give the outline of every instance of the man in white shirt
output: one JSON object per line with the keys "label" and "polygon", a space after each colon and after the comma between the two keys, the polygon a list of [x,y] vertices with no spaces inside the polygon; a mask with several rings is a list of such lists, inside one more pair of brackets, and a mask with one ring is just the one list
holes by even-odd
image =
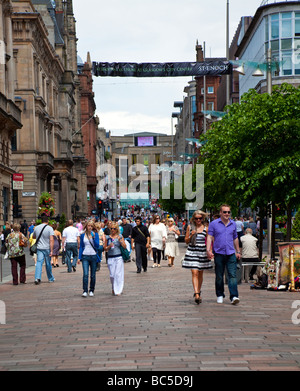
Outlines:
{"label": "man in white shirt", "polygon": [[[76,266],[78,258],[78,249],[80,245],[80,234],[79,230],[75,227],[73,225],[73,220],[69,220],[68,222],[68,226],[63,230],[62,239],[62,245],[63,249],[65,246],[66,254],[66,258],[67,262],[68,272],[72,272],[72,268],[75,273],[76,271]],[[73,258],[73,262],[71,264],[71,258]]]}
{"label": "man in white shirt", "polygon": [[[241,237],[242,247],[242,261],[246,263],[249,262],[259,262],[259,252],[257,242],[258,244],[258,239],[252,235],[253,232],[251,228],[247,228],[246,230],[246,234],[245,235]],[[252,266],[252,268],[250,272],[250,277],[249,274],[249,270],[250,266],[246,266],[245,269],[245,282],[248,282],[248,278],[253,279],[253,274],[256,272],[257,266]]]}

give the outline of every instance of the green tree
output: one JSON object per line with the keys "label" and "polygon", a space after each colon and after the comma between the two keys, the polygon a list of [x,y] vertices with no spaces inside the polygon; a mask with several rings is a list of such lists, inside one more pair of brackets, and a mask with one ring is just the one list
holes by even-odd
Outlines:
{"label": "green tree", "polygon": [[300,209],[299,209],[296,214],[292,230],[292,238],[295,239],[300,240]]}
{"label": "green tree", "polygon": [[66,226],[66,217],[65,213],[62,213],[60,217],[58,230],[62,233],[64,229]]}
{"label": "green tree", "polygon": [[[202,138],[207,143],[202,147],[200,160],[205,166],[205,192],[208,203],[224,201],[233,204],[240,202],[253,208],[259,207],[264,212],[269,201],[287,206],[285,207],[290,208],[298,202],[300,186],[300,89],[287,84],[274,88],[272,94],[259,94],[254,90],[250,90],[241,98],[241,103],[228,106],[228,113],[221,121],[214,123],[212,127]],[[274,237],[271,243],[275,243]]]}

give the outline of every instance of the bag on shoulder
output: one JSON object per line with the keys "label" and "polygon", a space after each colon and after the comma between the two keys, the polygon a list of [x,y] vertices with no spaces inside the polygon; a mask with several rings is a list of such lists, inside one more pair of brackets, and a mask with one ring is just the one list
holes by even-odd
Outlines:
{"label": "bag on shoulder", "polygon": [[37,253],[37,245],[42,234],[47,225],[45,225],[42,230],[40,234],[39,235],[39,236],[36,241],[30,248],[30,255],[32,256]]}
{"label": "bag on shoulder", "polygon": [[19,247],[27,247],[27,242],[26,238],[25,241],[22,236],[22,234],[20,234],[19,237]]}
{"label": "bag on shoulder", "polygon": [[32,256],[37,253],[37,245],[35,242],[30,248],[30,255]]}
{"label": "bag on shoulder", "polygon": [[125,248],[121,246],[120,247],[120,248],[123,260],[126,261],[130,259],[130,254],[127,248]]}

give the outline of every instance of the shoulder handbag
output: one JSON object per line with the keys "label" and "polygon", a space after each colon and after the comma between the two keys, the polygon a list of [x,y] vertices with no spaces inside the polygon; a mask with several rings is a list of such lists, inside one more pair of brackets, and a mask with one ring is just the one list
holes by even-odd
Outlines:
{"label": "shoulder handbag", "polygon": [[87,236],[90,243],[92,247],[96,253],[97,259],[97,263],[100,263],[102,261],[100,256],[99,256],[98,252],[95,248],[93,244],[89,238],[88,236]]}
{"label": "shoulder handbag", "polygon": [[124,248],[121,244],[120,248],[123,260],[126,261],[130,259],[130,253],[127,248]]}
{"label": "shoulder handbag", "polygon": [[27,247],[27,241],[26,239],[24,240],[21,233],[19,235],[19,247]]}
{"label": "shoulder handbag", "polygon": [[47,225],[45,225],[42,230],[36,241],[30,248],[30,255],[32,255],[32,256],[37,253],[37,247],[38,241],[39,241],[42,234]]}
{"label": "shoulder handbag", "polygon": [[[121,244],[120,242],[120,249],[123,260],[124,261],[128,261],[130,258],[130,253],[127,248],[128,247],[124,248]],[[125,242],[126,244],[126,239]]]}

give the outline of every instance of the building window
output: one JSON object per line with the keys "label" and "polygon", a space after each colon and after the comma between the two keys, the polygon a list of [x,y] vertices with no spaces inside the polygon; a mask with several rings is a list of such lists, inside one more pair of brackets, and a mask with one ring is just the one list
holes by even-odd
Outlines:
{"label": "building window", "polygon": [[161,155],[159,154],[155,154],[155,164],[160,166],[160,161]]}
{"label": "building window", "polygon": [[17,135],[16,130],[12,138],[11,139],[11,150],[13,151],[17,151]]}
{"label": "building window", "polygon": [[215,87],[212,86],[208,87],[208,94],[214,94],[214,88]]}
{"label": "building window", "polygon": [[281,14],[282,16],[281,24],[282,28],[282,38],[290,38],[292,35],[292,13],[290,12],[286,12],[288,13],[283,13]]}
{"label": "building window", "polygon": [[275,15],[271,15],[271,39],[275,39],[279,38],[279,14],[273,14]]}
{"label": "building window", "polygon": [[266,54],[269,47],[272,51],[272,57],[281,63],[280,68],[280,72],[275,72],[274,76],[285,76],[300,75],[300,56],[297,54],[300,47],[300,12],[281,12],[265,17],[265,46]]}
{"label": "building window", "polygon": [[292,52],[285,52],[282,56],[283,65],[282,67],[283,71],[283,75],[289,76],[292,75]]}
{"label": "building window", "polygon": [[144,155],[144,174],[149,174],[149,155]]}
{"label": "building window", "polygon": [[300,36],[300,12],[296,12],[295,15],[295,36],[298,37]]}
{"label": "building window", "polygon": [[214,102],[208,102],[207,105],[207,110],[210,111],[214,111]]}

